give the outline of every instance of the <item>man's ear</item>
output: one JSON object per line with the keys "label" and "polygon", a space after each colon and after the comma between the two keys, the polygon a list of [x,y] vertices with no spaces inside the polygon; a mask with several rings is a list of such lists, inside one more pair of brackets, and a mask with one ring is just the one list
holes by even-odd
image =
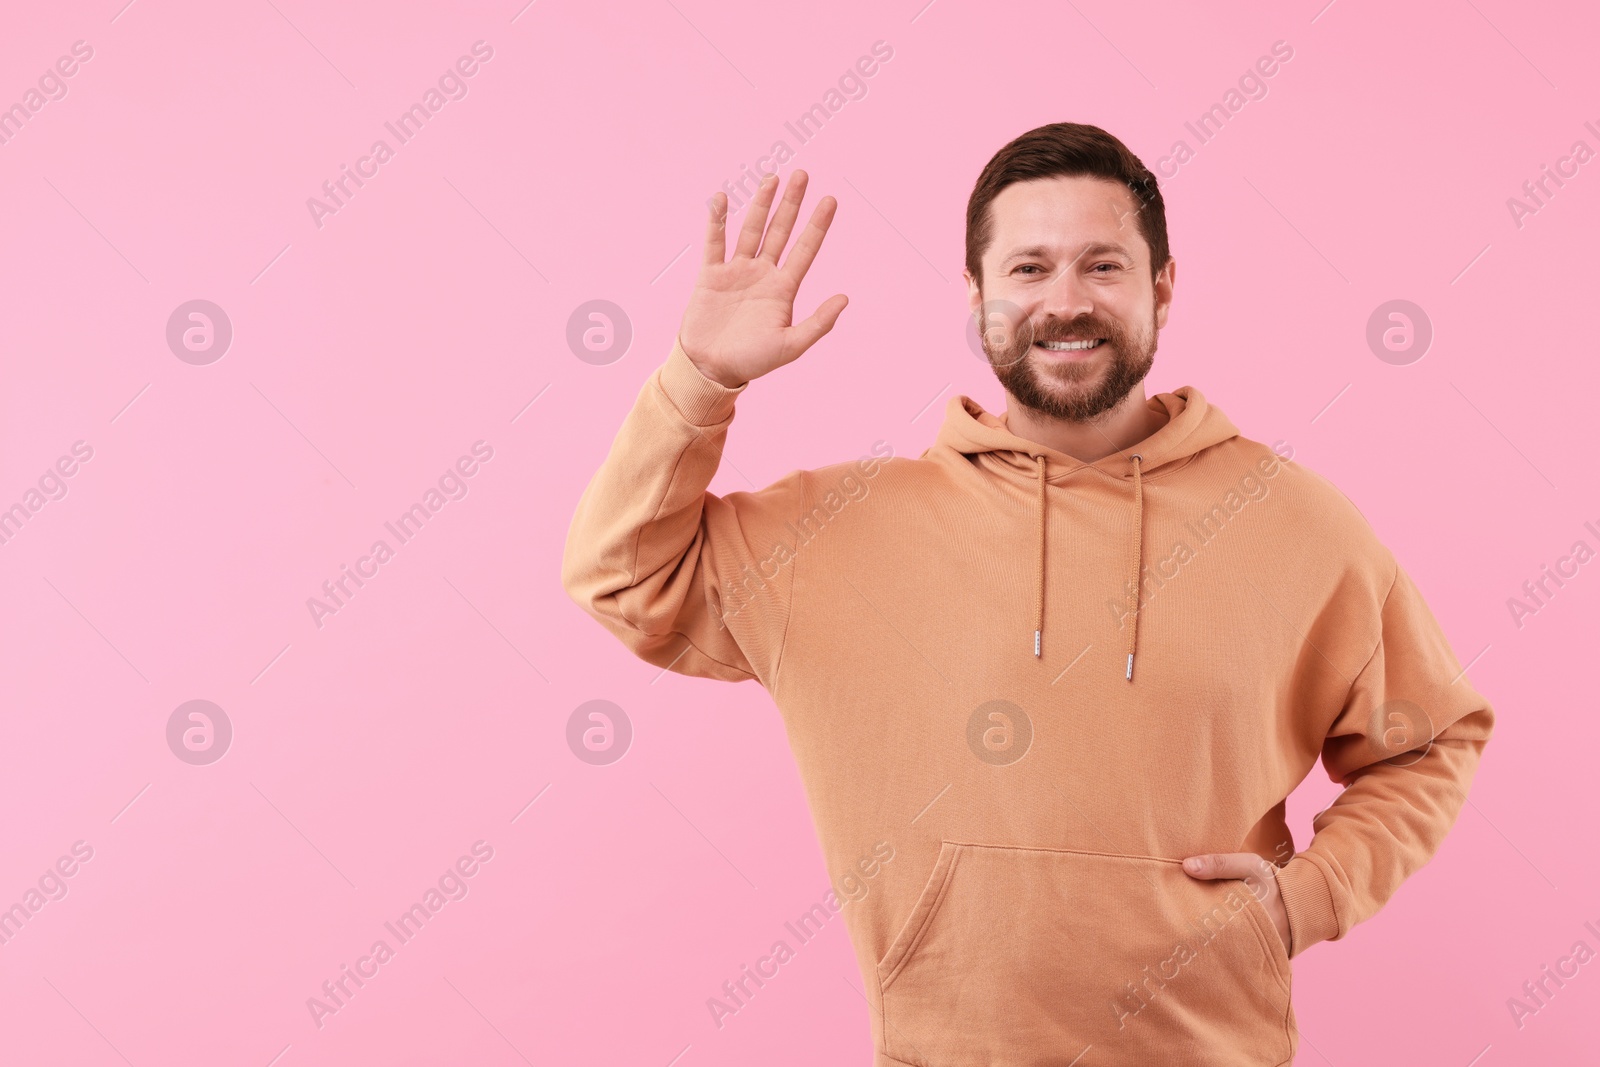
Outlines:
{"label": "man's ear", "polygon": [[980,286],[969,270],[964,268],[962,274],[968,286],[969,313],[976,315],[980,308],[982,302]]}
{"label": "man's ear", "polygon": [[1154,285],[1155,325],[1158,330],[1166,325],[1173,297],[1176,263],[1174,258],[1169,256],[1166,264],[1156,276]]}

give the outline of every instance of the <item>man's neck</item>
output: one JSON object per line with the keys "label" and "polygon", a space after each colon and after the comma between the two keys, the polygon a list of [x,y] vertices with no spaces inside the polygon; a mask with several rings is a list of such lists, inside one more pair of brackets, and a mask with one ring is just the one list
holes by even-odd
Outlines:
{"label": "man's neck", "polygon": [[1001,420],[1009,431],[1022,439],[1049,447],[1090,464],[1145,440],[1167,423],[1168,415],[1150,409],[1141,383],[1113,408],[1089,422],[1076,422],[1049,418],[1021,405],[1008,393],[1008,407]]}

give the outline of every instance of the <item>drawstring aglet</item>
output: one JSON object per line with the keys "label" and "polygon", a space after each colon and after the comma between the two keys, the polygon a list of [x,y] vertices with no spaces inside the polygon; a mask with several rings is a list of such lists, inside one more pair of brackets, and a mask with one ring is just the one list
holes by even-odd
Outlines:
{"label": "drawstring aglet", "polygon": [[1034,649],[1033,653],[1036,658],[1040,658],[1041,638],[1041,631],[1036,629],[1034,633]]}
{"label": "drawstring aglet", "polygon": [[1131,677],[1134,658],[1134,655],[1131,651],[1128,655],[1125,679],[1131,682]]}

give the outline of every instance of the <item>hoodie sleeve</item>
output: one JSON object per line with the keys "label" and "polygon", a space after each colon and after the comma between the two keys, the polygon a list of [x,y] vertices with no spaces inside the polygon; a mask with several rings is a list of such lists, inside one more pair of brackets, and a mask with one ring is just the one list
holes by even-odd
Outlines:
{"label": "hoodie sleeve", "polygon": [[718,467],[736,398],[749,383],[730,389],[704,376],[675,341],[667,360],[648,377],[604,461],[581,497],[566,538],[561,571],[563,585],[572,599],[644,661],[679,673],[733,681],[755,678],[771,688],[787,623],[794,568],[783,533],[804,511],[804,472],[796,470],[763,490],[715,496],[706,489]]}
{"label": "hoodie sleeve", "polygon": [[1328,732],[1320,756],[1330,778],[1346,788],[1313,822],[1314,836],[1308,847],[1291,858],[1276,874],[1291,931],[1291,958],[1318,941],[1340,939],[1355,925],[1373,916],[1408,877],[1428,862],[1455,821],[1493,727],[1494,711],[1469,683],[1438,624],[1409,575],[1399,565],[1381,609],[1381,631],[1377,647],[1352,684],[1343,707]]}

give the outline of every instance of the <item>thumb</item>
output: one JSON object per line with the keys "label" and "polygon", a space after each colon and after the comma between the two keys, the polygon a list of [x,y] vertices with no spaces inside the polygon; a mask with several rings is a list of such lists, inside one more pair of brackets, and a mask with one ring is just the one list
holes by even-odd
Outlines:
{"label": "thumb", "polygon": [[790,327],[795,340],[797,355],[804,352],[822,337],[832,330],[840,314],[848,303],[848,297],[843,294],[835,294],[822,304],[812,316]]}

